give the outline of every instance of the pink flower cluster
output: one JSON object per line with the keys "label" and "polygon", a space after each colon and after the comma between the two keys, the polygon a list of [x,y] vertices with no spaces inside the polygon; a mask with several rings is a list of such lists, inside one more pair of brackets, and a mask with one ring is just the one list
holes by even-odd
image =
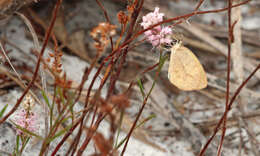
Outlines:
{"label": "pink flower cluster", "polygon": [[[172,40],[170,38],[171,33],[172,35],[172,30],[169,26],[167,27],[163,27],[159,25],[155,27],[154,28],[149,30],[145,32],[144,33],[148,41],[154,46],[158,46],[158,45],[166,43],[166,44],[170,44]],[[163,19],[164,14],[163,13],[159,13],[159,9],[157,6],[154,11],[154,12],[149,13],[145,16],[143,16],[141,26],[145,29],[162,21]]]}
{"label": "pink flower cluster", "polygon": [[[22,109],[21,111],[20,109],[16,115],[14,123],[15,121],[15,125],[16,124],[25,129],[31,132],[36,132],[38,128],[37,120],[37,116],[32,112],[27,112],[26,110]],[[19,129],[17,127],[17,133],[18,135],[22,135],[24,133]]]}

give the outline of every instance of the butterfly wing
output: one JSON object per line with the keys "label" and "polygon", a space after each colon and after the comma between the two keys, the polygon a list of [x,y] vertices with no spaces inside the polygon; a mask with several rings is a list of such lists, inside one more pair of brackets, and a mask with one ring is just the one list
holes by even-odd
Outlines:
{"label": "butterfly wing", "polygon": [[197,90],[205,88],[207,85],[207,80],[206,73],[203,68],[196,56],[187,48],[183,46],[179,46],[177,47],[173,47],[172,49],[168,73],[170,82],[178,88],[182,90],[188,91],[193,90]]}

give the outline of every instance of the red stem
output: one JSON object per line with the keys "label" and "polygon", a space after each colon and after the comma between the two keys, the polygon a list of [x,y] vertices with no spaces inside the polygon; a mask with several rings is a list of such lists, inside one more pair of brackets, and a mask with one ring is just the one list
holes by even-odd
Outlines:
{"label": "red stem", "polygon": [[[168,23],[174,21],[182,19],[185,19],[192,16],[199,14],[216,13],[228,10],[228,7],[224,8],[215,10],[204,11],[194,12],[184,15],[176,17],[166,20],[163,21],[151,26],[146,29],[144,29],[138,32],[134,35],[133,36],[133,37],[124,42],[121,46],[116,49],[115,48],[112,52],[106,59],[107,60],[111,57],[116,53],[120,51],[121,50],[118,50],[123,48],[135,39],[140,35],[146,31],[154,28],[155,27],[164,23]],[[231,8],[239,6],[247,3],[251,1],[252,0],[247,0],[245,1],[240,3],[232,6]]]}
{"label": "red stem", "polygon": [[232,97],[226,110],[225,111],[223,116],[222,116],[214,130],[214,132],[210,138],[202,149],[200,153],[199,152],[199,156],[203,156],[207,148],[217,133],[220,127],[223,122],[225,117],[229,111],[230,110],[231,110],[232,105],[234,102],[236,98],[239,94],[243,88],[246,84],[260,68],[260,64],[258,64],[258,65],[254,70],[247,78],[238,88]]}
{"label": "red stem", "polygon": [[[231,43],[233,39],[233,29],[231,21],[231,11],[232,1],[230,0],[228,0],[228,27],[229,33],[228,42],[228,46],[227,69],[227,75],[226,98],[226,103],[225,112],[228,112],[229,94],[230,94],[230,80],[231,62]],[[226,131],[227,113],[225,113],[224,118],[224,122],[222,128],[222,133],[220,142],[218,148],[217,156],[220,156],[225,136]]]}
{"label": "red stem", "polygon": [[10,115],[14,113],[17,108],[18,108],[24,97],[28,92],[29,90],[33,85],[35,80],[36,80],[40,65],[40,61],[42,56],[43,56],[45,50],[48,43],[49,38],[50,36],[56,20],[56,16],[60,6],[62,2],[62,0],[58,0],[55,7],[52,18],[51,23],[47,31],[47,33],[45,37],[44,43],[41,50],[40,55],[38,56],[36,68],[32,79],[25,90],[22,95],[17,101],[14,107],[0,120],[0,124],[2,124]]}

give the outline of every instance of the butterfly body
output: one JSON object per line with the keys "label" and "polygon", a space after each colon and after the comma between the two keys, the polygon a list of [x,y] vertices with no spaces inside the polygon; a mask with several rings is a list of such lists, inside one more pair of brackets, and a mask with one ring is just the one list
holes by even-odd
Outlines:
{"label": "butterfly body", "polygon": [[171,50],[170,62],[169,64],[168,75],[170,82],[178,88],[185,91],[198,90],[205,88],[207,85],[207,78],[206,73],[203,68],[196,56],[187,48],[183,46],[179,43],[178,43],[172,47]]}

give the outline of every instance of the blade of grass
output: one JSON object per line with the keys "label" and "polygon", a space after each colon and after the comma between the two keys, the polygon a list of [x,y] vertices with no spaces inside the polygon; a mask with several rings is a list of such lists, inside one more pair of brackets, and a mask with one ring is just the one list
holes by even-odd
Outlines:
{"label": "blade of grass", "polygon": [[118,130],[116,138],[115,146],[113,147],[117,147],[119,137],[121,130],[122,123],[124,114],[124,110],[122,110],[120,114],[120,117]]}
{"label": "blade of grass", "polygon": [[19,153],[19,156],[22,156],[23,151],[25,148],[30,139],[30,137],[25,137],[25,140],[21,141],[23,142],[21,149]]}
{"label": "blade of grass", "polygon": [[12,121],[11,121],[16,127],[17,128],[21,130],[23,132],[29,134],[29,135],[34,136],[42,140],[43,138],[40,136],[22,127],[18,125]]}
{"label": "blade of grass", "polygon": [[145,94],[143,85],[141,79],[138,79],[137,82],[140,90],[142,94],[143,98],[145,98]]}
{"label": "blade of grass", "polygon": [[63,93],[63,89],[61,87],[57,87],[57,91],[59,96],[60,96],[61,101],[64,107],[65,103],[65,99]]}
{"label": "blade of grass", "polygon": [[15,152],[17,156],[19,153],[19,143],[20,139],[19,135],[17,135],[16,140],[16,147]]}
{"label": "blade of grass", "polygon": [[51,106],[48,98],[44,90],[41,91],[43,97],[49,108],[51,111]]}
{"label": "blade of grass", "polygon": [[[54,93],[51,107],[50,112],[50,132],[53,126],[53,112],[55,101],[56,100],[54,100],[57,94],[56,89],[54,89]],[[54,86],[54,88],[55,88],[55,87]]]}
{"label": "blade of grass", "polygon": [[48,144],[54,140],[55,139],[59,137],[69,130],[73,125],[72,124],[68,126],[67,127],[60,131],[52,137],[47,140],[47,144]]}
{"label": "blade of grass", "polygon": [[69,100],[68,104],[69,106],[69,110],[71,114],[72,118],[71,117],[72,120],[72,124],[74,121],[74,111],[73,110],[75,102],[74,103],[75,97],[75,93],[73,92],[69,92]]}
{"label": "blade of grass", "polygon": [[8,106],[8,105],[7,103],[1,111],[0,114],[0,119],[2,117]]}

